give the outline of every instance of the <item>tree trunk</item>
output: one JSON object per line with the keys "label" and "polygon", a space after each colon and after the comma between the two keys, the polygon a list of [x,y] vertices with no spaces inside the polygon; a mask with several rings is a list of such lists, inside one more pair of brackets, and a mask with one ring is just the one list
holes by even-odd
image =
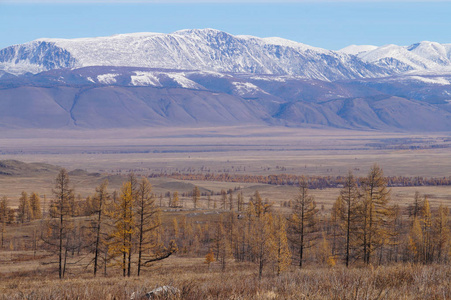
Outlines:
{"label": "tree trunk", "polygon": [[59,278],[61,279],[63,276],[62,267],[62,258],[63,240],[63,213],[62,209],[63,209],[62,205],[62,201],[61,199],[60,208],[60,219],[59,238]]}
{"label": "tree trunk", "polygon": [[101,220],[102,202],[102,200],[100,199],[98,215],[98,220],[96,236],[95,250],[94,267],[94,277],[96,276],[98,263],[98,257],[100,238]]}

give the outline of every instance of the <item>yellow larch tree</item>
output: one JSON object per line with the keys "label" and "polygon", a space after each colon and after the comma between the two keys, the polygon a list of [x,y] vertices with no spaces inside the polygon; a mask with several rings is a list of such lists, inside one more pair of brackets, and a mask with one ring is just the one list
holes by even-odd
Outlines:
{"label": "yellow larch tree", "polygon": [[194,209],[197,209],[197,207],[200,197],[200,191],[198,187],[196,186],[195,186],[192,192],[192,197],[193,205]]}
{"label": "yellow larch tree", "polygon": [[123,276],[130,276],[131,263],[130,258],[130,254],[132,250],[132,236],[134,232],[133,202],[132,187],[131,183],[129,182],[124,183],[121,190],[121,195],[118,202],[114,203],[114,208],[111,216],[114,221],[114,230],[111,235],[111,241],[109,248],[110,256],[114,258],[120,257],[119,265],[123,271]]}
{"label": "yellow larch tree", "polygon": [[283,215],[279,213],[274,219],[274,233],[273,233],[275,244],[276,249],[276,253],[277,275],[279,275],[283,272],[287,270],[291,264],[292,260],[292,254],[289,247],[287,235],[287,223],[286,219]]}
{"label": "yellow larch tree", "polygon": [[426,196],[423,201],[422,212],[422,218],[421,218],[423,238],[423,259],[424,263],[431,263],[433,259],[433,255],[432,234],[432,217],[429,202]]}
{"label": "yellow larch tree", "polygon": [[318,211],[314,200],[313,196],[309,195],[308,188],[308,182],[303,176],[299,184],[299,194],[293,202],[291,215],[289,219],[289,237],[290,241],[294,246],[297,252],[297,256],[299,260],[299,266],[301,269],[305,258],[304,255],[305,249],[313,246],[313,242],[316,238],[315,231],[316,233],[316,215]]}
{"label": "yellow larch tree", "polygon": [[18,219],[20,223],[28,222],[32,220],[33,218],[33,212],[30,203],[28,195],[25,191],[22,191],[21,196],[19,199],[18,215]]}
{"label": "yellow larch tree", "polygon": [[418,262],[422,261],[423,255],[423,235],[421,226],[419,221],[418,218],[414,218],[408,237],[408,249],[413,262]]}
{"label": "yellow larch tree", "polygon": [[208,265],[208,269],[210,270],[210,266],[215,260],[214,254],[211,248],[207,254],[206,254],[204,263]]}
{"label": "yellow larch tree", "polygon": [[39,195],[37,193],[33,192],[30,196],[29,200],[30,202],[30,206],[32,211],[33,217],[33,219],[41,219],[42,217],[42,213],[41,206],[40,202],[41,202]]}
{"label": "yellow larch tree", "polygon": [[340,192],[340,199],[341,203],[340,207],[337,207],[337,213],[341,222],[341,227],[344,233],[345,237],[345,264],[347,268],[350,262],[352,247],[356,243],[356,238],[358,215],[358,208],[360,197],[360,195],[356,181],[351,171],[349,171],[348,175],[345,179],[343,186]]}
{"label": "yellow larch tree", "polygon": [[335,266],[336,262],[335,256],[332,253],[330,245],[326,237],[326,235],[323,231],[322,238],[322,239],[318,246],[318,248],[316,254],[318,261],[322,264],[331,267]]}
{"label": "yellow larch tree", "polygon": [[264,203],[258,191],[256,191],[250,202],[247,209],[247,213],[249,228],[249,243],[252,256],[258,266],[258,276],[260,280],[262,278],[263,270],[266,265],[276,260],[277,255],[276,252],[276,244],[274,236],[274,231],[273,227],[274,221],[270,210],[271,206],[270,204]]}
{"label": "yellow larch tree", "polygon": [[450,241],[450,228],[448,224],[449,220],[449,208],[441,204],[439,207],[436,215],[433,222],[433,244],[435,245],[437,254],[437,259],[439,263],[445,261],[447,257],[447,250],[451,248]]}
{"label": "yellow larch tree", "polygon": [[359,213],[361,217],[359,227],[361,228],[359,236],[363,250],[363,259],[366,264],[370,264],[372,255],[373,255],[376,249],[383,246],[390,235],[389,218],[390,220],[391,214],[389,204],[390,196],[390,192],[387,188],[387,182],[382,170],[377,164],[374,164],[367,176],[361,181],[362,193],[362,199]]}

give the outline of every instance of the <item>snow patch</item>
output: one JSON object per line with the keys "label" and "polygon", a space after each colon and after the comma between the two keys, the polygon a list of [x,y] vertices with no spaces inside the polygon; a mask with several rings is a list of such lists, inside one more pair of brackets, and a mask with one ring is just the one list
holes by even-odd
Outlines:
{"label": "snow patch", "polygon": [[378,48],[377,46],[369,45],[351,45],[337,51],[343,53],[350,55],[357,55],[366,52],[374,50]]}
{"label": "snow patch", "polygon": [[157,76],[151,72],[147,72],[135,71],[135,75],[131,75],[131,84],[135,86],[155,86],[160,87],[162,86]]}
{"label": "snow patch", "polygon": [[247,82],[232,82],[232,83],[235,87],[235,91],[241,96],[252,94],[254,94],[258,92],[268,94],[268,93],[264,91],[255,85],[251,83]]}
{"label": "snow patch", "polygon": [[414,76],[410,76],[410,78],[415,80],[427,83],[442,85],[449,85],[450,83],[448,80],[442,77],[426,77]]}
{"label": "snow patch", "polygon": [[29,63],[27,60],[22,60],[24,61],[19,61],[15,63],[11,63],[5,62],[4,63],[0,62],[0,70],[2,70],[8,73],[15,75],[21,75],[28,72],[35,74],[42,72],[46,70],[45,67],[38,65]]}
{"label": "snow patch", "polygon": [[167,73],[166,75],[178,83],[182,88],[193,89],[200,89],[201,87],[200,85],[193,81],[185,77],[185,74],[183,73],[175,74],[177,73]]}
{"label": "snow patch", "polygon": [[109,74],[105,74],[99,75],[97,77],[98,82],[104,84],[112,84],[117,82],[115,77],[116,77],[120,74],[107,73]]}
{"label": "snow patch", "polygon": [[272,77],[256,76],[252,76],[251,79],[254,80],[270,81],[281,82],[286,82],[286,79],[282,77]]}

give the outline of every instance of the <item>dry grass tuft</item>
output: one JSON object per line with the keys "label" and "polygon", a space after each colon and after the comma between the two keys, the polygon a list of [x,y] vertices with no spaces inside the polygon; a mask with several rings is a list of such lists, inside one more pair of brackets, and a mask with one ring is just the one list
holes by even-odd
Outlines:
{"label": "dry grass tuft", "polygon": [[259,281],[253,265],[237,268],[232,263],[226,272],[213,272],[199,267],[198,261],[187,267],[187,259],[184,259],[183,273],[175,267],[169,272],[160,272],[163,270],[149,270],[144,276],[127,278],[119,277],[87,278],[74,278],[62,280],[49,276],[39,276],[31,272],[27,278],[24,273],[19,276],[3,277],[0,286],[0,299],[129,299],[134,292],[136,299],[143,299],[145,293],[159,286],[170,285],[179,289],[181,294],[173,299],[315,299],[451,299],[451,269],[449,265],[419,265],[401,264],[393,266],[383,266],[376,268],[315,268],[311,267],[302,270],[294,269],[280,276],[268,275]]}

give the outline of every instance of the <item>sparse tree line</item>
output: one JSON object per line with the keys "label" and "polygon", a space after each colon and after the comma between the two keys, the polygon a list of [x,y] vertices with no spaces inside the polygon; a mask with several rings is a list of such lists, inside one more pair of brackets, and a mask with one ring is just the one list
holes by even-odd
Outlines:
{"label": "sparse tree line", "polygon": [[378,166],[374,165],[367,176],[358,185],[354,176],[349,173],[329,214],[321,213],[309,191],[307,178],[300,178],[298,197],[289,203],[289,213],[277,208],[268,200],[263,200],[258,191],[240,207],[238,196],[233,205],[226,201],[220,201],[229,212],[223,213],[218,221],[201,223],[189,222],[186,217],[173,220],[173,231],[168,234],[175,237],[180,250],[178,255],[197,256],[204,255],[209,266],[214,258],[225,268],[229,260],[254,262],[258,267],[260,277],[265,267],[277,273],[287,269],[293,263],[301,268],[307,263],[317,263],[329,266],[341,263],[347,266],[358,265],[376,265],[397,262],[422,263],[449,263],[451,256],[451,244],[449,208],[443,205],[435,208],[431,208],[427,197],[416,194],[410,205],[403,208],[391,203],[387,180]]}
{"label": "sparse tree line", "polygon": [[[309,192],[311,178],[299,177],[299,195],[282,208],[276,208],[272,201],[262,198],[257,190],[249,199],[245,200],[241,191],[223,190],[214,199],[210,193],[201,193],[197,186],[188,194],[195,215],[202,200],[205,213],[218,215],[203,221],[182,213],[163,224],[161,210],[163,195],[152,194],[152,187],[145,177],[140,179],[130,174],[119,192],[108,193],[108,183],[104,182],[98,187],[93,195],[83,200],[75,196],[66,171],[62,170],[56,179],[48,214],[42,215],[39,196],[22,192],[17,211],[10,209],[5,196],[0,203],[0,220],[2,224],[2,250],[6,224],[26,224],[38,218],[41,230],[41,248],[53,253],[57,260],[59,276],[63,279],[71,263],[79,263],[88,256],[93,274],[104,273],[113,265],[123,276],[140,275],[142,269],[177,252],[179,256],[204,257],[209,268],[214,261],[224,271],[230,261],[255,263],[260,278],[265,270],[277,274],[286,271],[291,265],[320,264],[331,267],[338,263],[348,266],[366,264],[387,264],[392,262],[429,263],[449,263],[451,256],[451,242],[449,208],[443,205],[431,209],[428,198],[417,193],[409,206],[404,208],[391,204],[388,182],[379,166],[374,165],[366,177],[357,179],[351,172],[341,182],[341,189],[330,213],[321,212]],[[165,195],[167,206],[174,208],[182,207],[177,191]]]}
{"label": "sparse tree line", "polygon": [[[77,201],[66,170],[63,169],[57,176],[47,217],[43,218],[39,198],[34,192],[29,198],[26,192],[22,193],[17,211],[10,209],[5,196],[0,203],[0,220],[2,224],[2,245],[6,224],[25,223],[40,219],[36,226],[40,227],[41,248],[54,254],[57,259],[59,277],[64,278],[70,264],[74,263],[67,260],[76,257],[81,260],[88,255],[92,256],[90,263],[94,276],[102,269],[105,275],[109,266],[118,266],[122,271],[122,276],[130,276],[132,272],[132,265],[136,265],[138,277],[142,268],[151,263],[168,257],[177,250],[175,243],[169,242],[167,248],[163,243],[160,225],[161,225],[160,210],[156,203],[156,197],[151,192],[151,186],[147,179],[143,177],[140,182],[134,175],[130,175],[127,181],[123,184],[120,193],[116,192],[109,194],[107,190],[107,180],[97,187],[94,195],[83,200],[79,196]],[[137,256],[137,260],[132,260],[133,253]]]}
{"label": "sparse tree line", "polygon": [[[257,183],[277,185],[291,185],[298,186],[303,176],[288,174],[260,175],[252,175],[221,173],[180,173],[175,172],[171,173],[154,173],[148,176],[152,178],[164,177],[182,180],[211,181],[228,182],[253,183]],[[428,178],[419,176],[415,177],[395,176],[385,177],[387,186],[388,187],[430,186],[444,186],[451,185],[451,177]],[[346,176],[308,176],[308,189],[340,188],[343,186],[343,182],[346,180]],[[355,178],[358,186],[366,178],[364,177]]]}

